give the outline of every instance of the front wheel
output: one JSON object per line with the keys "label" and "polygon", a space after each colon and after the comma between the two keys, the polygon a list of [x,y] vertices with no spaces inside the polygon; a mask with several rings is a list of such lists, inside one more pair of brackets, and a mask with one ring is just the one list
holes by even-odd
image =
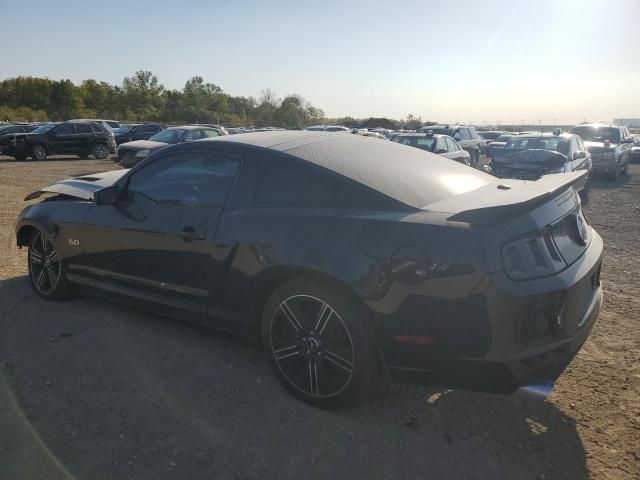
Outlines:
{"label": "front wheel", "polygon": [[64,267],[60,256],[45,233],[41,231],[37,231],[31,238],[29,245],[28,258],[28,267],[30,282],[35,294],[48,300],[60,300],[70,297],[72,292],[71,286],[64,274]]}
{"label": "front wheel", "polygon": [[298,278],[281,285],[271,295],[263,311],[262,324],[262,339],[267,358],[275,374],[287,390],[302,401],[321,408],[336,408],[356,402],[369,390],[377,364],[371,339],[353,302],[323,283],[303,278]]}
{"label": "front wheel", "polygon": [[108,147],[104,144],[96,144],[93,150],[93,156],[97,159],[101,160],[106,159],[109,153]]}
{"label": "front wheel", "polygon": [[45,147],[44,146],[40,144],[36,144],[31,148],[31,152],[30,153],[32,158],[39,161],[45,160],[47,157],[47,151]]}

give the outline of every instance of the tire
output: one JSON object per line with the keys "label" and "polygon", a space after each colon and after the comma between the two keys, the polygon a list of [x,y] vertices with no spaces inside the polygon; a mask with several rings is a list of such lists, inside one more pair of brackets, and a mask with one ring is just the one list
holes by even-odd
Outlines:
{"label": "tire", "polygon": [[624,166],[624,167],[621,172],[623,175],[627,175],[628,173],[628,162],[626,162]]}
{"label": "tire", "polygon": [[475,167],[478,165],[480,157],[480,152],[478,151],[474,151],[471,158],[472,165],[471,166]]}
{"label": "tire", "polygon": [[89,153],[83,153],[78,155],[80,159],[81,159],[85,160],[89,158]]}
{"label": "tire", "polygon": [[47,156],[47,151],[43,144],[36,144],[31,147],[30,154],[30,156],[35,160],[41,161],[46,160]]}
{"label": "tire", "polygon": [[617,162],[614,169],[614,171],[609,174],[609,180],[616,183],[619,177],[619,170]]}
{"label": "tire", "polygon": [[99,143],[94,146],[93,150],[93,154],[94,158],[101,160],[102,160],[107,158],[109,154],[109,150],[107,145],[103,143]]}
{"label": "tire", "polygon": [[262,341],[267,359],[275,375],[289,392],[302,401],[320,408],[337,408],[355,403],[368,392],[372,384],[377,365],[374,346],[355,304],[335,289],[318,281],[300,277],[284,283],[272,292],[263,310],[261,326]]}
{"label": "tire", "polygon": [[27,159],[27,155],[15,155],[14,157],[16,161],[25,161]]}
{"label": "tire", "polygon": [[71,297],[73,292],[70,284],[65,275],[65,270],[62,259],[58,253],[54,248],[48,235],[38,229],[32,236],[29,243],[28,256],[28,269],[30,282],[35,294],[40,297],[48,300],[55,301],[66,299]]}

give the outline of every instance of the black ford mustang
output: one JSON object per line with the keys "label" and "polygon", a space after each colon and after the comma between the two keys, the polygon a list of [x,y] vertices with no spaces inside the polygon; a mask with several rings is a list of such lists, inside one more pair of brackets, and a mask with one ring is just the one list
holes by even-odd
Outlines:
{"label": "black ford mustang", "polygon": [[582,215],[579,198],[572,186],[583,174],[575,173],[545,177],[537,181],[503,180],[422,150],[360,136],[321,132],[268,132],[235,135],[177,145],[163,149],[134,168],[69,179],[28,195],[27,200],[49,193],[48,198],[25,208],[17,220],[17,245],[29,247],[28,268],[35,294],[50,300],[63,299],[82,288],[122,301],[222,329],[260,338],[275,374],[288,390],[302,400],[323,407],[335,407],[353,401],[365,393],[378,373],[390,374],[392,378],[509,394],[519,389],[546,394],[586,340],[599,313],[602,297],[599,276],[603,242]]}

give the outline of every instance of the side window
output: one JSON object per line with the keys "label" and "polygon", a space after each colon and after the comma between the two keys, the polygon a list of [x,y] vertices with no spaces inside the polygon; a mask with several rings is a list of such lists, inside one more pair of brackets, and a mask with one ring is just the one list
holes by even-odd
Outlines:
{"label": "side window", "polygon": [[160,129],[157,125],[145,125],[147,126],[143,126],[141,130],[144,132],[151,133],[156,133],[161,130]]}
{"label": "side window", "polygon": [[470,136],[473,139],[478,139],[480,138],[475,129],[475,128],[472,127],[468,129]]}
{"label": "side window", "polygon": [[462,139],[460,129],[456,129],[453,134],[453,138],[456,140],[460,140]]}
{"label": "side window", "polygon": [[188,142],[196,140],[203,138],[203,131],[199,129],[197,130],[193,130],[186,134],[183,140],[184,142]]}
{"label": "side window", "polygon": [[459,151],[460,149],[458,145],[454,140],[450,138],[446,138],[447,146],[447,148],[450,153]]}
{"label": "side window", "polygon": [[167,155],[159,159],[132,175],[127,190],[127,201],[145,205],[155,205],[167,207],[196,208],[212,208],[223,204],[230,189],[234,178],[239,169],[240,163],[239,158],[225,154],[215,154],[203,152],[186,152]]}
{"label": "side window", "polygon": [[441,137],[437,139],[435,152],[437,153],[442,151],[443,149],[446,153],[448,150],[445,138]]}
{"label": "side window", "polygon": [[75,126],[72,124],[66,123],[58,126],[53,132],[57,135],[69,135],[74,134],[76,133]]}
{"label": "side window", "polygon": [[91,129],[92,129],[94,133],[103,133],[104,131],[102,127],[100,125],[96,124],[91,124]]}
{"label": "side window", "polygon": [[581,138],[580,137],[576,137],[576,139],[578,146],[578,150],[587,152],[586,151],[586,148]]}
{"label": "side window", "polygon": [[211,138],[219,136],[219,133],[215,130],[204,130],[204,138]]}
{"label": "side window", "polygon": [[76,127],[77,133],[80,134],[88,134],[92,133],[91,127],[87,124],[77,124]]}
{"label": "side window", "polygon": [[256,202],[260,203],[299,206],[318,207],[327,207],[332,203],[335,193],[334,189],[329,185],[311,176],[284,167],[274,166],[269,169],[256,193]]}

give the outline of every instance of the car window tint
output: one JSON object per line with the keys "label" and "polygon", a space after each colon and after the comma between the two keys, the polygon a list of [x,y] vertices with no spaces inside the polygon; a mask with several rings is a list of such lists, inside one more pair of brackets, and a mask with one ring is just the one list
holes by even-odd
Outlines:
{"label": "car window tint", "polygon": [[100,126],[96,124],[91,124],[91,129],[96,133],[101,133],[104,131],[101,126]]}
{"label": "car window tint", "polygon": [[78,134],[88,134],[92,133],[91,127],[87,124],[77,124],[76,126],[76,130]]}
{"label": "car window tint", "polygon": [[447,144],[447,148],[449,152],[455,152],[459,151],[459,148],[456,142],[452,139],[447,137],[448,138],[445,138]]}
{"label": "car window tint", "polygon": [[470,137],[473,139],[478,139],[480,138],[478,134],[475,129],[476,128],[469,128]]}
{"label": "car window tint", "polygon": [[436,143],[436,150],[434,151],[438,152],[439,150],[443,150],[446,152],[448,151],[445,139],[441,137],[441,138],[438,139]]}
{"label": "car window tint", "polygon": [[402,136],[393,139],[394,142],[422,149],[426,151],[430,152],[434,151],[434,137]]}
{"label": "car window tint", "polygon": [[219,136],[219,133],[215,130],[204,130],[204,138],[211,138]]}
{"label": "car window tint", "polygon": [[263,203],[297,206],[307,206],[324,207],[328,206],[332,203],[335,193],[331,186],[313,177],[287,168],[279,167],[271,167],[265,176],[256,194],[256,202]]}
{"label": "car window tint", "polygon": [[130,180],[127,191],[127,199],[132,202],[143,204],[154,204],[162,206],[201,208],[209,208],[222,205],[231,186],[240,164],[239,160],[235,157],[228,155],[197,152],[185,152],[170,155],[160,158],[134,174]]}
{"label": "car window tint", "polygon": [[73,124],[62,124],[57,127],[54,131],[55,134],[60,135],[64,135],[75,134],[76,132],[75,128]]}
{"label": "car window tint", "polygon": [[186,142],[197,140],[203,138],[203,130],[197,129],[199,130],[193,130],[186,134],[183,141]]}

